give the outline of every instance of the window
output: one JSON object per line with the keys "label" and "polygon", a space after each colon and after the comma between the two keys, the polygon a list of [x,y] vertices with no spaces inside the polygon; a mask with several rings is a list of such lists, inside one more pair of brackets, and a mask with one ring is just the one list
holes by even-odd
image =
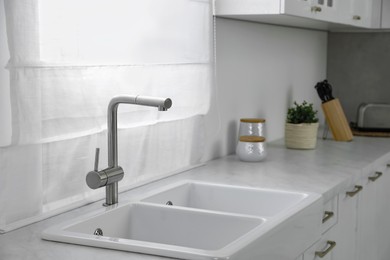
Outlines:
{"label": "window", "polygon": [[91,191],[85,184],[85,175],[92,168],[95,147],[102,147],[102,163],[106,152],[106,111],[108,102],[113,96],[121,94],[169,97],[173,100],[172,109],[164,113],[158,113],[153,109],[137,106],[121,106],[119,112],[120,143],[119,162],[125,171],[125,178],[120,184],[120,189],[124,190],[142,183],[171,174],[178,170],[199,163],[202,153],[202,115],[207,113],[210,101],[212,78],[212,14],[210,0],[117,0],[28,0],[4,1],[10,58],[7,68],[10,78],[12,122],[12,142],[10,146],[0,148],[0,194],[3,199],[15,189],[24,191],[19,196],[0,200],[0,207],[8,209],[0,213],[0,229],[7,230],[104,196],[104,190]]}

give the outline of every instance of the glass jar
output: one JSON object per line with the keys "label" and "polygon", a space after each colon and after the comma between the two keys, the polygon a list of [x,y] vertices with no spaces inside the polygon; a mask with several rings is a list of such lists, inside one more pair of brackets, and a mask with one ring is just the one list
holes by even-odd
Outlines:
{"label": "glass jar", "polygon": [[265,129],[265,119],[259,118],[242,118],[241,120],[240,118],[239,135],[237,136],[260,136],[264,137],[266,136]]}
{"label": "glass jar", "polygon": [[236,153],[241,161],[252,162],[256,162],[264,160],[267,154],[266,144],[265,142],[265,138],[260,136],[240,136],[239,141],[236,148]]}

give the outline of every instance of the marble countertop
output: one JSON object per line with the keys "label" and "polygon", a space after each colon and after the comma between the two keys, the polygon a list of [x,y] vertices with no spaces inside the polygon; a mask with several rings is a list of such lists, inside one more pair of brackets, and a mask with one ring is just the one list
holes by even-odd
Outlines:
{"label": "marble countertop", "polygon": [[[125,203],[134,199],[145,193],[167,184],[186,179],[254,187],[313,192],[322,194],[325,202],[330,199],[372,170],[375,165],[384,164],[390,162],[390,139],[382,138],[357,137],[351,142],[337,142],[330,140],[318,140],[316,150],[294,150],[286,149],[282,140],[274,142],[268,144],[268,155],[265,161],[258,163],[248,163],[239,161],[237,157],[233,155],[210,161],[205,165],[131,190],[120,194],[120,202]],[[0,236],[0,260],[29,259],[51,260],[72,259],[107,259],[146,260],[167,259],[169,258],[103,249],[41,240],[40,235],[43,230],[51,226],[87,213],[102,207],[102,200],[94,203],[10,232]]]}

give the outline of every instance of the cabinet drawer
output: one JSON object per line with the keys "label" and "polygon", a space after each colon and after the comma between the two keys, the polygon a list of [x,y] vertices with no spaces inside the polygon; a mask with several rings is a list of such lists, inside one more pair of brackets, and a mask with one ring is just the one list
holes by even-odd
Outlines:
{"label": "cabinet drawer", "polygon": [[322,234],[324,233],[332,227],[337,223],[338,215],[338,196],[335,196],[334,198],[325,203],[324,208],[322,223],[321,230]]}
{"label": "cabinet drawer", "polygon": [[320,240],[313,245],[308,249],[305,252],[303,256],[304,260],[330,260],[337,259],[334,256],[337,246],[337,241],[334,239],[336,238],[334,234],[333,229],[330,229],[328,232],[324,233]]}

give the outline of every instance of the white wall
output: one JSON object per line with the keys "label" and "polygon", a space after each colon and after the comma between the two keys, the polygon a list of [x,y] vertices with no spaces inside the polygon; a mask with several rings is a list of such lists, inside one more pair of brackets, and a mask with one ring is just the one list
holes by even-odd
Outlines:
{"label": "white wall", "polygon": [[284,137],[284,126],[287,109],[295,99],[299,102],[306,100],[314,105],[319,111],[320,123],[324,122],[318,95],[314,88],[315,84],[326,78],[327,32],[290,28],[217,18],[216,28],[217,40],[216,49],[217,71],[217,101],[214,100],[210,111],[207,117],[207,137],[205,161],[235,152],[239,120],[243,117],[259,117],[266,118],[267,132],[267,140],[270,141]]}
{"label": "white wall", "polygon": [[4,0],[0,0],[0,94],[1,92],[0,99],[0,147],[6,145],[10,144],[11,132],[11,113],[10,109],[9,86],[10,83],[9,78],[9,72],[4,68],[7,63],[9,58],[8,45],[6,39],[5,17],[4,6]]}

